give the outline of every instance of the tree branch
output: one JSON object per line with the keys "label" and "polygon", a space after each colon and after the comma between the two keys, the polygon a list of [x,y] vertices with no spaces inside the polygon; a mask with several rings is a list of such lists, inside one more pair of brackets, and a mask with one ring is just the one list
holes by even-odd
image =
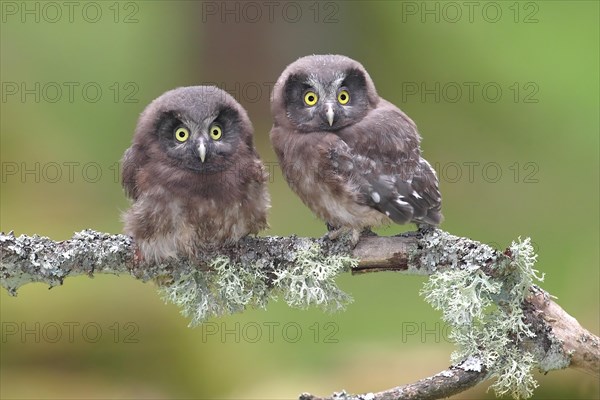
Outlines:
{"label": "tree branch", "polygon": [[[0,284],[15,296],[18,288],[27,283],[42,282],[52,286],[61,285],[66,277],[81,275],[91,276],[96,273],[129,274],[140,280],[178,279],[178,270],[192,267],[195,271],[206,271],[214,268],[214,260],[217,255],[224,256],[241,265],[260,265],[264,276],[268,277],[267,285],[274,285],[281,277],[280,268],[299,264],[298,253],[316,245],[321,259],[341,255],[354,257],[358,261],[352,269],[353,274],[386,271],[393,271],[410,274],[430,275],[446,271],[462,271],[474,265],[488,278],[507,282],[511,280],[509,273],[515,269],[516,255],[509,250],[501,252],[481,243],[466,238],[454,236],[440,230],[413,232],[394,237],[363,237],[353,250],[346,240],[332,241],[325,238],[273,237],[249,237],[232,246],[207,252],[195,260],[175,260],[171,263],[152,265],[139,262],[132,238],[122,235],[113,235],[87,230],[76,233],[71,240],[56,242],[44,237],[0,233]],[[513,338],[511,343],[532,354],[537,366],[543,371],[572,367],[600,376],[600,339],[585,329],[537,286],[529,285],[529,294],[522,303],[523,319],[533,334],[522,340]],[[391,389],[383,392],[352,397],[343,392],[333,395],[330,399],[424,399],[444,397],[463,391],[489,377],[486,364],[482,362],[479,370],[465,369],[464,363],[412,384]],[[319,399],[309,394],[302,394],[301,399]]]}
{"label": "tree branch", "polygon": [[473,360],[469,360],[450,368],[430,377],[422,379],[414,383],[393,388],[377,393],[369,393],[357,395],[352,395],[345,392],[338,392],[329,397],[324,398],[305,393],[300,396],[299,400],[418,400],[429,400],[445,398],[464,391],[476,385],[487,378],[487,371],[481,368],[481,364]]}

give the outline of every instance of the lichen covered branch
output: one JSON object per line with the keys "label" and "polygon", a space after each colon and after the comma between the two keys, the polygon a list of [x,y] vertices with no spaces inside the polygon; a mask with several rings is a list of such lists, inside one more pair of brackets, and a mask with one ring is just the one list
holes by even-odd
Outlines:
{"label": "lichen covered branch", "polygon": [[425,378],[413,383],[396,387],[375,393],[368,393],[356,395],[346,393],[345,391],[335,393],[328,397],[320,397],[307,393],[300,395],[299,400],[418,400],[424,400],[445,398],[464,391],[476,385],[487,378],[487,371],[483,369],[479,360],[469,359],[461,363],[451,367],[433,376]]}
{"label": "lichen covered branch", "polygon": [[[123,235],[112,235],[89,230],[85,230],[74,234],[71,240],[55,242],[45,237],[22,235],[16,238],[12,232],[5,234],[0,232],[0,283],[11,295],[16,295],[18,288],[25,284],[37,282],[45,283],[52,287],[62,284],[65,278],[70,276],[85,275],[91,276],[95,273],[128,274],[137,275],[134,266],[134,259],[133,242],[131,238]],[[149,271],[150,275],[139,269],[137,276],[146,280],[150,279],[153,271]]]}
{"label": "lichen covered branch", "polygon": [[313,247],[312,254],[321,256],[342,255],[356,259],[358,263],[352,269],[352,273],[384,271],[397,271],[414,274],[428,275],[446,268],[453,268],[479,261],[485,267],[502,262],[509,262],[510,258],[481,243],[436,230],[423,233],[414,233],[393,237],[363,237],[354,249],[345,241],[333,242],[324,238],[276,237],[249,237],[241,241],[237,245],[206,253],[196,260],[178,260],[168,264],[146,264],[136,261],[135,246],[131,238],[123,235],[100,233],[90,229],[75,233],[71,240],[56,242],[44,237],[0,233],[0,254],[2,261],[0,268],[1,285],[14,295],[20,286],[28,283],[43,282],[51,286],[61,285],[65,277],[98,273],[129,274],[145,281],[167,275],[178,269],[186,269],[193,263],[196,269],[210,269],[210,264],[216,257],[223,256],[243,265],[254,264],[263,264],[267,274],[282,265],[292,265],[300,253],[310,254],[309,248]]}
{"label": "lichen covered branch", "polygon": [[139,259],[135,245],[131,238],[123,235],[113,235],[87,230],[76,233],[72,239],[58,242],[42,237],[0,233],[0,284],[15,296],[22,285],[34,282],[43,282],[51,287],[61,285],[67,276],[90,275],[97,273],[129,274],[143,281],[154,280],[165,300],[177,304],[193,326],[198,325],[208,318],[243,311],[247,306],[264,307],[269,299],[274,296],[283,297],[290,306],[302,308],[315,305],[330,310],[342,309],[351,300],[350,296],[339,289],[333,280],[337,275],[356,266],[356,259],[350,256],[350,248],[347,241],[342,240],[334,242],[327,239],[316,239],[292,237],[249,237],[232,246],[205,251],[196,259],[180,259],[158,264],[151,264]]}
{"label": "lichen covered branch", "polygon": [[183,259],[161,264],[147,264],[137,258],[135,244],[128,236],[106,234],[88,230],[76,233],[71,240],[56,242],[44,237],[0,234],[0,283],[14,296],[22,285],[33,282],[42,282],[52,286],[61,285],[66,277],[99,273],[128,274],[143,281],[154,280],[166,300],[177,304],[193,326],[209,317],[242,311],[248,307],[264,307],[271,297],[278,296],[294,307],[318,306],[331,310],[341,309],[352,299],[337,287],[334,280],[339,273],[350,270],[353,274],[388,271],[431,276],[422,291],[425,300],[443,313],[443,318],[452,328],[451,338],[458,347],[452,357],[455,365],[461,365],[461,360],[479,360],[481,369],[464,374],[458,366],[413,384],[378,393],[352,397],[343,391],[331,398],[348,399],[368,398],[375,399],[433,398],[452,394],[451,388],[490,377],[498,378],[493,387],[499,395],[510,393],[514,397],[529,397],[537,384],[530,373],[534,366],[544,371],[573,367],[600,376],[600,340],[582,327],[533,283],[542,278],[533,267],[536,257],[528,240],[515,242],[503,252],[478,242],[434,229],[391,237],[364,236],[354,248],[344,238],[337,240],[290,237],[249,237],[232,246],[208,251],[193,260]]}

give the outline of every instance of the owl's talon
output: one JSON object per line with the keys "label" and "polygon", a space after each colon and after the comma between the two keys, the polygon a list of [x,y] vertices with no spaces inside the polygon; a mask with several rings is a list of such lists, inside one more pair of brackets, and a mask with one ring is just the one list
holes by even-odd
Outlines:
{"label": "owl's talon", "polygon": [[418,232],[424,234],[432,232],[437,228],[433,225],[425,223],[418,223],[417,226]]}
{"label": "owl's talon", "polygon": [[144,258],[139,247],[135,246],[133,259],[133,263],[134,265],[138,265],[144,262]]}
{"label": "owl's talon", "polygon": [[375,232],[374,233],[370,227],[366,227],[360,232],[360,236],[363,237],[373,237],[378,236]]}
{"label": "owl's talon", "polygon": [[[339,228],[335,229],[331,229],[327,232],[326,237],[330,240],[334,241],[338,239],[344,232],[343,233],[343,228]],[[329,228],[331,226],[328,226],[328,230]]]}
{"label": "owl's talon", "polygon": [[328,231],[328,232],[332,232],[337,230],[340,228],[337,228],[328,222],[326,222],[326,227]]}
{"label": "owl's talon", "polygon": [[352,247],[356,247],[359,241],[361,236],[361,232],[359,230],[353,229],[350,234],[350,239],[352,246]]}
{"label": "owl's talon", "polygon": [[328,239],[333,241],[342,240],[347,236],[350,243],[354,248],[358,243],[361,236],[361,232],[355,229],[344,227],[342,227],[337,229],[329,231],[326,235]]}

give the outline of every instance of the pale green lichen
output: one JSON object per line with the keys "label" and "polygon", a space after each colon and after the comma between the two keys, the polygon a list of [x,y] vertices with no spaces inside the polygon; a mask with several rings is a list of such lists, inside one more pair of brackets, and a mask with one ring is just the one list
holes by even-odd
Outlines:
{"label": "pale green lichen", "polygon": [[191,320],[189,326],[197,326],[207,319],[214,316],[220,316],[243,311],[247,306],[264,307],[267,301],[266,277],[257,265],[244,266],[231,262],[227,257],[219,256],[210,262],[208,271],[199,271],[190,266],[186,271],[182,271],[176,281],[159,287],[165,301],[175,304],[182,309],[180,313]]}
{"label": "pale green lichen", "polygon": [[[311,244],[296,251],[292,262],[282,264],[279,268],[264,268],[265,260],[259,259],[249,263],[236,263],[224,256],[218,256],[211,260],[206,271],[199,271],[191,265],[184,270],[179,270],[176,279],[165,284],[158,283],[164,300],[180,307],[182,315],[190,319],[190,326],[196,326],[211,317],[217,317],[242,311],[249,306],[265,308],[269,299],[281,295],[291,307],[305,308],[312,305],[320,306],[328,310],[338,310],[343,308],[352,298],[339,289],[334,281],[335,276],[357,264],[357,260],[341,255],[324,256],[318,244]],[[265,270],[271,270],[271,279],[266,275]]]}
{"label": "pale green lichen", "polygon": [[312,244],[296,252],[295,262],[291,268],[275,271],[276,278],[274,282],[280,289],[287,304],[293,307],[304,308],[313,305],[319,306],[330,311],[336,311],[344,308],[351,300],[350,296],[340,290],[334,282],[334,278],[340,273],[357,265],[358,261],[350,257],[341,255],[333,255],[326,257],[322,254],[319,245]]}
{"label": "pale green lichen", "polygon": [[469,265],[465,269],[449,271],[432,275],[429,281],[423,289],[424,299],[435,308],[441,310],[450,310],[443,315],[447,322],[453,326],[467,326],[481,319],[485,316],[484,312],[493,302],[490,295],[500,293],[501,283],[491,281],[477,265]]}
{"label": "pale green lichen", "polygon": [[266,277],[258,263],[251,264],[247,267],[240,264],[231,263],[229,259],[225,257],[217,257],[211,265],[216,274],[216,283],[218,287],[219,298],[226,299],[229,313],[240,312],[246,307],[250,305],[263,308],[267,305],[268,292],[266,282]]}
{"label": "pale green lichen", "polygon": [[528,352],[524,352],[514,346],[505,349],[505,358],[499,369],[495,374],[497,380],[490,388],[494,389],[497,396],[502,396],[509,393],[513,398],[530,398],[533,394],[533,390],[539,386],[532,374],[531,370],[535,362],[534,356]]}
{"label": "pale green lichen", "polygon": [[454,364],[470,357],[480,358],[492,377],[496,377],[497,381],[492,386],[498,396],[509,393],[515,398],[527,398],[531,396],[537,384],[531,373],[535,360],[531,354],[521,349],[519,345],[523,339],[535,335],[525,322],[521,305],[534,280],[544,279],[533,267],[537,257],[534,253],[529,239],[522,241],[513,242],[509,249],[512,255],[511,262],[501,266],[498,278],[493,278],[485,274],[480,265],[473,263],[469,263],[461,269],[453,269],[434,274],[424,286],[422,292],[426,300],[435,308],[442,311],[444,321],[452,327],[449,337],[456,345],[457,349],[451,356]]}

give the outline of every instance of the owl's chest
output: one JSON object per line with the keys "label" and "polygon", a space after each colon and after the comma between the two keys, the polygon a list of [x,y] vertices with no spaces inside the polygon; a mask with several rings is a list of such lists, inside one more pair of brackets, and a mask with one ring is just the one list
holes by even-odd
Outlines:
{"label": "owl's chest", "polygon": [[313,212],[320,218],[336,226],[358,226],[380,225],[386,222],[385,215],[365,205],[361,198],[358,186],[351,176],[339,174],[335,164],[335,160],[329,159],[328,154],[330,146],[326,141],[311,142],[306,140],[298,142],[285,153],[286,157],[282,162],[282,169],[290,187]]}
{"label": "owl's chest", "polygon": [[350,180],[345,180],[339,176],[318,173],[304,175],[294,184],[289,184],[306,205],[321,219],[337,227],[345,226],[360,229],[365,226],[377,226],[389,223],[389,219],[383,214],[365,204],[356,184]]}
{"label": "owl's chest", "polygon": [[165,188],[158,188],[136,203],[135,207],[140,215],[140,219],[151,222],[158,234],[184,238],[185,241],[199,241],[220,242],[232,234],[233,226],[241,219],[242,209],[242,199],[235,199],[231,196],[221,196],[216,192],[212,194],[182,196]]}
{"label": "owl's chest", "polygon": [[252,219],[245,218],[242,208],[242,204],[234,202],[223,203],[215,199],[198,198],[193,196],[185,198],[174,196],[166,190],[155,190],[138,199],[127,212],[124,217],[125,223],[125,231],[135,238],[143,253],[151,259],[159,260],[180,255],[193,256],[200,249],[237,241],[242,237],[250,232],[249,224]]}
{"label": "owl's chest", "polygon": [[192,198],[176,200],[177,205],[173,208],[172,221],[173,230],[178,234],[192,238],[197,238],[199,242],[218,243],[237,240],[248,232],[243,225],[246,219],[244,215],[242,202],[227,199],[207,198]]}
{"label": "owl's chest", "polygon": [[326,150],[322,144],[318,143],[318,136],[304,137],[290,144],[281,154],[281,167],[284,175],[289,185],[300,197],[305,203],[319,193],[330,190],[334,171],[332,170],[331,166],[324,157]]}

